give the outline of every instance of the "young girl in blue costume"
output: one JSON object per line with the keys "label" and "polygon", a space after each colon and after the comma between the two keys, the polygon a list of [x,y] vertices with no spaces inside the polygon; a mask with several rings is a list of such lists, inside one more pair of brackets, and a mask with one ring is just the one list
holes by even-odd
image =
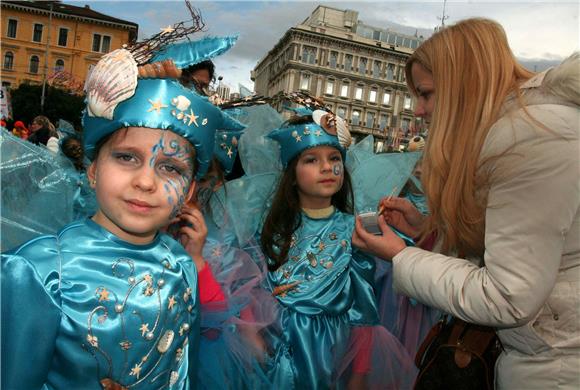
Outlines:
{"label": "young girl in blue costume", "polygon": [[[84,149],[94,160],[88,170],[91,185],[96,191],[99,208],[94,217],[69,224],[54,236],[41,236],[2,256],[2,389],[98,389],[155,388],[188,389],[191,377],[195,377],[199,337],[199,303],[197,275],[192,259],[176,241],[158,231],[176,215],[194,189],[194,178],[204,174],[212,153],[216,128],[228,128],[230,119],[205,98],[183,88],[175,78],[159,78],[158,71],[174,76],[180,74],[170,61],[139,67],[130,50],[120,49],[106,55],[100,60],[87,81],[87,109],[84,116]],[[193,257],[201,256],[202,235],[198,230]]]}
{"label": "young girl in blue costume", "polygon": [[[280,144],[282,162],[285,168],[261,233],[261,244],[267,258],[269,287],[281,305],[280,318],[281,333],[274,345],[272,377],[278,388],[292,389],[361,388],[408,388],[413,374],[411,360],[400,343],[382,327],[378,326],[378,315],[372,283],[375,268],[374,261],[351,247],[351,238],[354,227],[353,200],[349,175],[344,168],[344,160],[350,139],[345,123],[330,113],[315,109],[310,114],[290,121],[269,135]],[[301,114],[308,113],[302,108]]]}

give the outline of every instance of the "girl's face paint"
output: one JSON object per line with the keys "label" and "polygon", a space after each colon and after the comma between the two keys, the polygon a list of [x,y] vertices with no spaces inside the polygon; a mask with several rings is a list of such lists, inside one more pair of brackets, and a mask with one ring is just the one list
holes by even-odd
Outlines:
{"label": "girl's face paint", "polygon": [[166,225],[178,213],[186,198],[193,176],[193,148],[187,140],[169,131],[154,129],[133,127],[117,131],[101,149],[98,157],[88,170],[89,178],[96,181],[96,190],[99,209],[93,218],[98,223],[121,238],[134,243],[150,242],[160,228]]}
{"label": "girl's face paint", "polygon": [[333,174],[336,176],[342,176],[343,172],[343,165],[341,161],[340,163],[333,164]]}

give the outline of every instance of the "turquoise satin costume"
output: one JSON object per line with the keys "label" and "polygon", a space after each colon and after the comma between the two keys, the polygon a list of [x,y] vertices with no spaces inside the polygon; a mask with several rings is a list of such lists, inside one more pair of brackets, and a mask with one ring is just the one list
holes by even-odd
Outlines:
{"label": "turquoise satin costume", "polygon": [[2,389],[103,389],[114,384],[137,389],[165,388],[172,389],[189,389],[188,375],[194,375],[199,341],[199,311],[197,275],[194,264],[178,243],[165,234],[158,234],[151,244],[137,245],[124,242],[91,220],[87,219],[66,226],[55,236],[41,236],[2,256]]}
{"label": "turquoise satin costume", "polygon": [[295,287],[276,297],[282,306],[280,323],[282,332],[275,350],[273,373],[273,380],[277,388],[292,389],[322,389],[337,385],[335,376],[342,357],[347,352],[352,326],[373,326],[379,322],[372,284],[375,267],[374,261],[351,247],[351,238],[354,227],[354,217],[336,210],[327,218],[314,219],[302,212],[302,223],[293,236],[287,262],[268,275],[269,289],[298,283]]}

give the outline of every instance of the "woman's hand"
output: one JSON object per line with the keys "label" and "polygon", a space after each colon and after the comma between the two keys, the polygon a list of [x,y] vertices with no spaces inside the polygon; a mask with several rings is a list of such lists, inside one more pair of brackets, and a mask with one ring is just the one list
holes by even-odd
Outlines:
{"label": "woman's hand", "polygon": [[412,238],[417,238],[421,232],[421,227],[425,218],[411,203],[409,200],[397,197],[388,197],[382,199],[379,204],[379,209],[384,211],[382,213],[387,224],[392,226],[401,232]]}
{"label": "woman's hand", "polygon": [[186,206],[184,206],[179,217],[180,221],[183,225],[178,232],[180,242],[185,249],[192,258],[199,272],[205,264],[202,253],[207,235],[207,228],[202,214],[198,209]]}
{"label": "woman's hand", "polygon": [[355,229],[353,233],[352,240],[353,245],[376,256],[386,260],[390,260],[402,250],[406,248],[404,241],[392,231],[386,223],[384,218],[379,215],[378,223],[383,235],[381,236],[371,234],[365,230],[359,217],[356,218],[355,225]]}

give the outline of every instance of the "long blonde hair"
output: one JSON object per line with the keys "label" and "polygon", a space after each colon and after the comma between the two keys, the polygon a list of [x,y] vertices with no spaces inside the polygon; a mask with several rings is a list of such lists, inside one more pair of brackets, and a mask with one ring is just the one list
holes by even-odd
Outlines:
{"label": "long blonde hair", "polygon": [[438,32],[420,46],[407,61],[406,72],[408,87],[417,96],[417,91],[413,84],[411,69],[416,62],[433,75],[435,107],[431,117],[428,140],[424,156],[422,181],[431,213],[424,227],[424,232],[435,232],[442,241],[442,253],[458,252],[468,255],[482,256],[484,249],[485,211],[487,177],[478,169],[481,165],[479,159],[482,147],[491,126],[498,118],[502,104],[510,93],[519,94],[518,87],[534,75],[518,63],[510,49],[503,28],[494,21],[476,18],[464,20]]}

